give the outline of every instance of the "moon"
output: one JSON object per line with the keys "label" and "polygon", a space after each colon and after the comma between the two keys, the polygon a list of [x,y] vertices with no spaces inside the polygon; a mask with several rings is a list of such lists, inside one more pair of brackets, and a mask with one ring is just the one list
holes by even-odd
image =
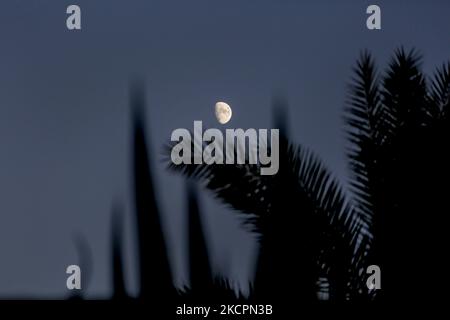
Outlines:
{"label": "moon", "polygon": [[232,110],[230,106],[227,103],[223,102],[217,102],[215,105],[215,115],[219,123],[224,124],[226,124],[231,119],[232,115]]}

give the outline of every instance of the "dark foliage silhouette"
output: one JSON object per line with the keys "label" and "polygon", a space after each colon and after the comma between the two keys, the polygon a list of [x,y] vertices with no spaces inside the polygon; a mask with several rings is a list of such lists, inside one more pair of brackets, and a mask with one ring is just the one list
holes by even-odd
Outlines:
{"label": "dark foliage silhouette", "polygon": [[125,285],[124,266],[122,255],[123,248],[122,247],[123,240],[121,227],[122,225],[122,220],[121,209],[116,204],[112,210],[112,215],[111,228],[112,232],[111,237],[112,251],[111,249],[112,263],[112,267],[113,299],[119,299],[119,300],[128,298]]}
{"label": "dark foliage silhouette", "polygon": [[[188,256],[189,284],[177,290],[173,286],[166,244],[154,192],[144,120],[145,101],[142,86],[134,86],[130,95],[133,115],[133,171],[140,279],[139,299],[129,298],[125,289],[120,207],[113,207],[111,229],[114,298],[165,304],[173,307],[180,303],[212,303],[265,302],[273,304],[278,315],[289,314],[302,303],[306,306],[320,298],[335,301],[405,300],[424,299],[424,292],[432,299],[439,299],[439,290],[443,288],[448,262],[444,261],[446,238],[444,218],[449,208],[446,183],[450,180],[448,151],[450,99],[450,63],[439,68],[432,79],[428,79],[421,71],[419,54],[401,49],[396,52],[385,73],[380,76],[369,53],[363,53],[355,68],[345,111],[345,129],[348,139],[347,153],[350,171],[350,192],[345,192],[327,168],[311,150],[293,143],[289,137],[285,102],[277,100],[274,104],[275,127],[280,129],[280,170],[275,176],[261,176],[259,165],[169,165],[170,169],[181,173],[187,177]],[[254,280],[249,297],[242,296],[230,281],[213,271],[195,184],[199,180],[218,198],[243,217],[244,227],[257,235],[260,247]],[[378,264],[382,269],[383,289],[381,293],[368,290],[365,282],[367,265]]]}
{"label": "dark foliage silhouette", "polygon": [[[259,165],[168,165],[172,169],[178,171],[189,177],[204,181],[207,188],[213,191],[216,197],[247,217],[246,224],[260,235],[260,253],[255,282],[255,297],[274,299],[290,287],[296,290],[295,298],[304,301],[314,300],[317,293],[324,294],[331,300],[372,300],[376,293],[367,289],[365,271],[368,265],[375,264],[383,269],[384,296],[390,299],[401,296],[414,299],[416,286],[430,290],[439,289],[439,279],[427,280],[438,269],[432,261],[445,250],[442,214],[448,207],[445,184],[449,178],[447,153],[445,147],[448,143],[450,65],[446,64],[437,71],[430,85],[420,69],[420,58],[416,52],[400,49],[395,54],[385,74],[380,81],[371,56],[364,52],[355,69],[345,115],[349,162],[351,174],[350,185],[352,198],[348,199],[332,176],[311,151],[289,142],[285,123],[278,121],[286,118],[279,110],[276,116],[281,130],[280,153],[280,170],[276,176],[259,176]],[[426,219],[423,215],[431,215],[433,219]],[[303,263],[297,265],[296,258]]]}
{"label": "dark foliage silhouette", "polygon": [[[181,172],[187,176],[207,182],[206,187],[212,190],[216,196],[246,217],[246,225],[250,224],[253,230],[259,234],[260,250],[254,286],[254,295],[257,299],[274,301],[284,292],[288,292],[295,287],[295,296],[282,295],[286,305],[292,304],[292,300],[307,302],[316,300],[319,292],[329,294],[334,300],[345,299],[356,287],[351,281],[354,274],[351,261],[359,232],[359,220],[344,195],[338,183],[313,153],[305,148],[294,146],[286,137],[286,126],[281,120],[287,117],[283,114],[284,107],[277,105],[275,118],[280,121],[278,125],[281,133],[280,148],[280,170],[275,176],[260,176],[259,165],[177,165],[170,164],[170,168]],[[328,291],[329,283],[333,284],[332,290]]]}
{"label": "dark foliage silhouette", "polygon": [[207,244],[204,233],[199,208],[197,197],[193,184],[187,184],[188,206],[188,228],[189,276],[191,289],[195,291],[197,290],[204,291],[210,289],[209,287],[212,282],[213,278]]}
{"label": "dark foliage silhouette", "polygon": [[[156,203],[150,166],[143,112],[145,107],[144,94],[141,85],[132,87],[131,96],[131,106],[133,113],[133,172],[138,248],[138,257],[140,273],[139,280],[140,289],[137,301],[145,305],[149,303],[152,307],[152,314],[162,313],[167,318],[171,314],[175,316],[175,306],[179,303],[195,302],[200,303],[222,303],[226,301],[243,301],[244,297],[238,295],[228,280],[222,277],[216,277],[211,266],[195,190],[190,182],[187,188],[187,213],[189,224],[189,259],[190,281],[189,286],[177,290],[173,285],[165,239],[160,220],[160,212]],[[124,281],[124,268],[122,246],[122,220],[120,207],[116,205],[112,209],[111,238],[112,248],[111,253],[112,265],[113,299],[120,300],[136,300],[127,294]]]}
{"label": "dark foliage silhouette", "polygon": [[247,300],[242,294],[238,293],[229,280],[224,277],[216,275],[212,267],[210,256],[205,235],[205,227],[203,226],[196,188],[194,182],[188,180],[186,188],[188,209],[188,251],[189,257],[188,262],[189,272],[189,287],[181,289],[180,301],[200,303],[213,303],[217,304],[228,303],[235,303]]}
{"label": "dark foliage silhouette", "polygon": [[[177,297],[176,291],[173,284],[164,233],[161,225],[160,214],[156,201],[150,165],[144,120],[145,100],[141,82],[133,85],[130,92],[132,117],[132,175],[134,188],[135,216],[138,249],[137,256],[139,272],[139,291],[137,299],[128,295],[125,284],[123,253],[122,220],[121,208],[116,203],[113,207],[111,218],[111,248],[113,299],[117,300],[138,302],[138,308],[150,302],[153,308],[147,312],[154,314],[163,313],[171,313]],[[163,301],[157,305],[156,301]]]}
{"label": "dark foliage silhouette", "polygon": [[140,285],[140,292],[139,296],[143,299],[150,298],[153,293],[157,292],[159,297],[171,298],[173,294],[171,271],[163,232],[161,227],[160,214],[156,202],[149,161],[144,123],[145,113],[145,105],[143,89],[139,85],[135,85],[132,89],[131,99],[131,106],[134,113],[133,152],[134,157],[133,162],[135,192],[136,218],[138,241]]}
{"label": "dark foliage silhouette", "polygon": [[443,214],[448,211],[447,190],[445,186],[449,180],[448,153],[445,149],[449,141],[448,115],[450,95],[450,63],[437,70],[431,82],[421,71],[421,58],[414,50],[407,52],[401,48],[395,54],[384,75],[378,77],[373,59],[367,52],[362,55],[355,70],[356,76],[352,82],[346,116],[347,131],[349,138],[348,154],[351,173],[351,185],[357,209],[365,221],[366,235],[364,239],[365,250],[368,254],[367,264],[378,264],[383,271],[383,289],[380,296],[387,300],[399,300],[426,299],[424,292],[434,292],[433,299],[438,299],[438,291],[444,280],[439,274],[439,270],[445,270],[444,263],[435,261],[445,252],[445,236]]}

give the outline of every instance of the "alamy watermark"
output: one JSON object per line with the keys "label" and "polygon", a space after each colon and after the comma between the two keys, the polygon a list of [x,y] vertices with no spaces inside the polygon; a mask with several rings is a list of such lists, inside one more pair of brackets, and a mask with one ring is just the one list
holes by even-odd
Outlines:
{"label": "alamy watermark", "polygon": [[212,128],[203,131],[202,121],[194,121],[193,139],[190,131],[184,128],[179,128],[174,130],[171,135],[171,142],[179,142],[171,149],[171,160],[175,165],[186,164],[222,164],[249,164],[260,165],[260,175],[273,175],[277,173],[279,169],[279,129],[257,129],[250,128],[244,131],[243,129],[225,129],[225,137],[220,129]]}

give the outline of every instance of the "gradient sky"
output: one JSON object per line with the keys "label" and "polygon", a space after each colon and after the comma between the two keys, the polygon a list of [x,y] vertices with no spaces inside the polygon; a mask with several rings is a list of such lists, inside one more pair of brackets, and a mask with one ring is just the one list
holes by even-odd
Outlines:
{"label": "gradient sky", "polygon": [[[92,253],[93,270],[86,292],[89,297],[108,297],[110,290],[109,233],[111,207],[116,199],[124,204],[126,220],[127,285],[132,293],[136,293],[134,229],[130,157],[130,111],[128,103],[129,81],[136,76],[145,77],[148,101],[147,120],[158,194],[169,239],[176,283],[184,282],[184,253],[185,199],[182,178],[166,171],[162,162],[161,148],[170,138],[171,131],[182,126],[191,130],[194,120],[202,120],[205,127],[223,127],[214,119],[214,103],[222,99],[233,107],[233,118],[224,128],[271,128],[271,101],[274,94],[282,93],[289,101],[291,134],[295,140],[314,149],[345,185],[346,175],[342,113],[352,67],[362,49],[369,49],[375,56],[380,66],[384,66],[395,49],[402,45],[419,49],[424,56],[424,70],[430,73],[450,57],[450,2],[446,0],[423,1],[377,1],[227,0],[89,1],[1,0],[0,8],[0,297],[66,297],[69,293],[65,286],[67,265],[79,263],[74,239],[84,236]],[[204,191],[202,205],[214,260],[219,268],[229,267],[229,276],[243,282],[251,274],[255,243],[253,237],[240,228],[236,215]],[[82,9],[82,31],[66,30],[66,6],[77,3]],[[366,7],[376,3],[382,8],[382,31],[366,30]]]}

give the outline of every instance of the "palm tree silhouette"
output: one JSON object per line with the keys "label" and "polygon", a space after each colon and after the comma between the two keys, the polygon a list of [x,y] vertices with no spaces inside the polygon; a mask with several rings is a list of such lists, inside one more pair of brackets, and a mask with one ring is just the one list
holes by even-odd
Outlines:
{"label": "palm tree silhouette", "polygon": [[[342,300],[365,301],[381,295],[366,287],[366,267],[372,264],[379,265],[383,271],[384,296],[388,299],[417,296],[417,290],[410,290],[421,281],[424,288],[439,287],[435,279],[431,287],[424,280],[412,281],[418,277],[414,272],[421,269],[427,270],[422,276],[429,276],[436,268],[426,266],[434,257],[429,253],[442,254],[445,229],[434,219],[424,218],[424,212],[443,212],[449,206],[445,199],[446,191],[435,182],[445,183],[449,181],[448,156],[445,150],[449,129],[450,63],[438,70],[428,89],[426,78],[420,70],[420,58],[414,50],[409,52],[400,49],[395,54],[383,78],[379,80],[372,57],[367,53],[363,53],[355,69],[345,113],[345,128],[348,138],[348,157],[351,174],[350,183],[350,195],[344,191],[317,157],[310,150],[293,144],[288,138],[285,112],[279,102],[275,104],[277,127],[281,129],[280,153],[280,170],[276,176],[259,176],[258,165],[168,165],[171,169],[205,182],[206,187],[213,191],[216,197],[247,217],[245,224],[260,235],[260,252],[254,287],[256,298],[276,301],[281,295],[286,307],[294,301],[314,301],[318,295],[336,301]],[[295,297],[282,295],[295,287]],[[426,240],[416,234],[419,229]],[[421,249],[426,242],[426,250]]]}
{"label": "palm tree silhouette", "polygon": [[[306,304],[322,299],[334,301],[358,301],[422,298],[421,292],[436,292],[441,287],[446,266],[442,259],[446,229],[441,216],[448,211],[447,189],[441,186],[449,181],[449,157],[446,151],[449,135],[450,63],[439,69],[430,82],[420,70],[420,58],[416,52],[401,49],[396,52],[383,77],[378,76],[372,56],[364,51],[355,68],[345,111],[345,129],[348,139],[347,151],[350,171],[350,192],[344,190],[318,157],[308,148],[294,144],[289,137],[285,101],[274,101],[274,126],[280,129],[280,170],[275,176],[261,176],[259,165],[175,165],[169,162],[170,169],[181,173],[190,179],[186,188],[188,208],[189,286],[178,290],[173,287],[169,261],[154,192],[143,119],[144,101],[142,88],[138,87],[132,93],[133,125],[133,170],[139,250],[140,288],[139,300],[206,303],[220,303],[246,301],[272,303],[278,315],[289,314],[302,303]],[[218,198],[244,217],[244,228],[258,235],[260,249],[255,276],[250,297],[241,297],[226,278],[216,276],[212,267],[196,192],[192,180],[201,181]],[[113,215],[112,234],[115,298],[128,297],[124,288],[119,214],[117,208]],[[383,291],[375,293],[366,287],[366,267],[372,264],[380,265],[383,275]]]}
{"label": "palm tree silhouette", "polygon": [[398,49],[383,76],[378,76],[373,59],[367,52],[363,53],[355,69],[355,77],[352,82],[345,117],[349,144],[348,153],[351,175],[350,183],[356,206],[368,229],[364,243],[368,255],[367,264],[378,264],[383,272],[383,289],[380,294],[387,300],[425,298],[420,292],[435,292],[441,285],[441,280],[428,278],[439,270],[434,260],[443,254],[444,233],[441,213],[448,211],[449,205],[445,199],[446,189],[441,187],[449,180],[448,156],[445,147],[448,143],[449,124],[448,119],[450,95],[450,64],[443,65],[429,81],[421,71],[421,57],[413,50],[407,52],[403,49]]}
{"label": "palm tree silhouette", "polygon": [[[280,129],[280,169],[276,176],[260,176],[259,165],[223,165],[219,164],[205,165],[169,165],[171,169],[180,171],[187,176],[206,182],[206,187],[212,190],[216,196],[247,217],[244,224],[259,235],[260,251],[254,285],[254,295],[256,299],[273,303],[278,300],[280,304],[291,308],[280,307],[279,310],[289,310],[300,301],[307,302],[316,301],[318,293],[326,293],[334,300],[345,299],[353,291],[359,289],[351,280],[356,271],[352,269],[351,259],[357,247],[357,241],[361,223],[338,183],[315,155],[306,148],[295,146],[288,141],[283,102],[278,100],[275,104],[275,118]],[[295,296],[285,294],[293,289],[297,292]]]}

